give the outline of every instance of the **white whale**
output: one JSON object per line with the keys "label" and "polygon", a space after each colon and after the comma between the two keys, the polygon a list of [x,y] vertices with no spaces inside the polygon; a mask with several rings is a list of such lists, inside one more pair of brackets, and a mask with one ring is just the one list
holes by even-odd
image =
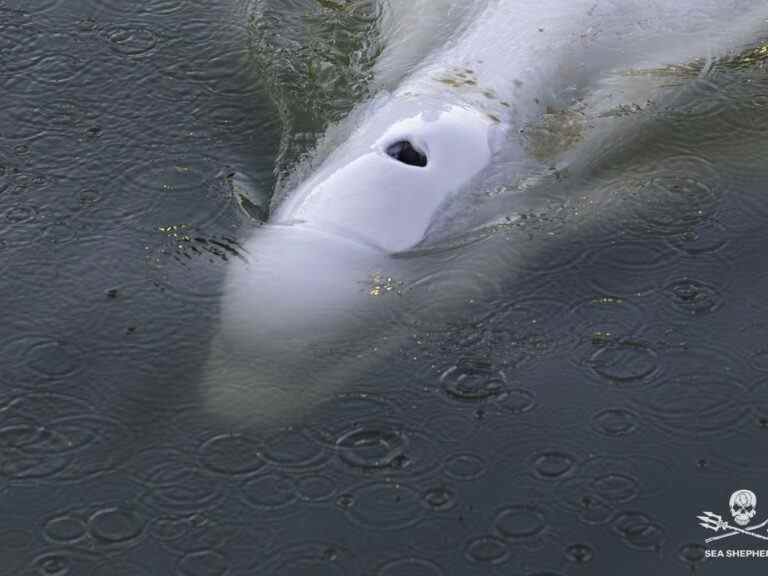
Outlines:
{"label": "white whale", "polygon": [[[340,130],[348,136],[298,188],[276,198],[269,224],[255,231],[245,244],[246,259],[230,264],[222,298],[220,330],[213,341],[204,379],[203,396],[206,409],[235,423],[278,423],[294,418],[344,387],[363,349],[370,350],[360,340],[379,337],[398,324],[402,301],[373,297],[395,286],[417,286],[422,264],[413,249],[438,245],[448,231],[494,219],[500,206],[514,208],[516,190],[550,168],[589,154],[590,146],[624,128],[622,123],[595,122],[591,129],[569,125],[567,111],[577,108],[593,119],[616,107],[659,97],[661,83],[625,72],[679,66],[741,52],[768,35],[768,5],[762,0],[541,0],[533,3],[519,0],[389,0],[383,2],[379,31],[383,48],[374,71],[375,98],[360,104]],[[537,140],[536,128],[555,118],[554,141]],[[512,183],[501,198],[476,193],[501,188]],[[410,303],[418,311],[418,298]]]}

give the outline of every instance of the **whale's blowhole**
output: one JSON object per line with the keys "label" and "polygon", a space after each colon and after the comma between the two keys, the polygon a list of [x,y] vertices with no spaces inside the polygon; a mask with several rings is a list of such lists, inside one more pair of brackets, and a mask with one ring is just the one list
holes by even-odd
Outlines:
{"label": "whale's blowhole", "polygon": [[399,140],[387,146],[386,151],[387,155],[398,161],[411,166],[420,167],[426,167],[428,160],[425,152],[408,140]]}

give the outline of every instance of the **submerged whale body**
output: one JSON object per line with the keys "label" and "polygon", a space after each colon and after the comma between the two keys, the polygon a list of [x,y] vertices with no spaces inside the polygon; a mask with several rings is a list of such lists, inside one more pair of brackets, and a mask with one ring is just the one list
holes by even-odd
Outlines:
{"label": "submerged whale body", "polygon": [[[294,418],[342,388],[360,342],[387,329],[398,315],[398,300],[373,299],[382,279],[400,279],[405,287],[419,276],[420,258],[403,254],[441,239],[438,233],[463,220],[455,214],[474,209],[475,191],[522,179],[577,154],[588,154],[593,135],[582,130],[575,139],[556,132],[555,146],[536,146],[527,131],[554,110],[567,110],[577,104],[597,116],[613,107],[653,97],[658,84],[632,81],[625,71],[657,69],[740,52],[766,35],[768,8],[759,0],[633,0],[605,2],[590,0],[542,0],[533,4],[516,0],[489,0],[461,3],[444,0],[390,0],[382,5],[380,32],[383,49],[375,67],[373,85],[379,93],[353,111],[344,132],[349,136],[296,189],[276,198],[270,223],[255,231],[246,244],[247,260],[231,263],[225,283],[219,332],[213,340],[203,385],[205,408],[234,422],[281,422]],[[492,204],[483,217],[498,216]]]}

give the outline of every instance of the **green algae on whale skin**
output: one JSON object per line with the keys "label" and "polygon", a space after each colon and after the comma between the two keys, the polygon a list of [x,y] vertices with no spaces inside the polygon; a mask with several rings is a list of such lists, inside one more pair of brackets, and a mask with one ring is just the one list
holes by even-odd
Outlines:
{"label": "green algae on whale skin", "polygon": [[527,151],[536,159],[542,161],[554,159],[583,140],[586,127],[584,114],[575,110],[557,110],[550,108],[543,115],[540,121],[527,126],[524,131]]}

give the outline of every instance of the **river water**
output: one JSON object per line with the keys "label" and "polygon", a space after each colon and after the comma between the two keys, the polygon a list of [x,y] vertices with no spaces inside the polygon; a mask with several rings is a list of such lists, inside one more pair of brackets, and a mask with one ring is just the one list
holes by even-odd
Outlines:
{"label": "river water", "polygon": [[[434,293],[432,304],[394,331],[396,341],[377,338],[387,327],[371,327],[371,345],[357,363],[342,348],[328,353],[355,376],[296,420],[277,427],[233,426],[202,409],[199,382],[216,328],[226,266],[243,255],[242,243],[266,216],[273,191],[289,189],[323,131],[365,97],[378,47],[373,33],[378,8],[365,2],[220,0],[0,0],[0,304],[0,575],[179,575],[316,574],[382,575],[565,574],[763,574],[765,559],[707,558],[707,551],[768,550],[765,528],[711,542],[696,516],[709,511],[734,525],[728,497],[739,488],[758,496],[751,527],[763,522],[762,494],[768,494],[768,266],[761,250],[767,245],[768,78],[760,58],[723,64],[695,77],[659,110],[621,109],[617,116],[645,115],[631,138],[603,143],[543,186],[551,202],[465,249],[488,262],[476,276],[435,272],[419,281]],[[373,295],[398,300],[398,287],[383,283]],[[452,296],[455,282],[463,282],[461,302]]]}

